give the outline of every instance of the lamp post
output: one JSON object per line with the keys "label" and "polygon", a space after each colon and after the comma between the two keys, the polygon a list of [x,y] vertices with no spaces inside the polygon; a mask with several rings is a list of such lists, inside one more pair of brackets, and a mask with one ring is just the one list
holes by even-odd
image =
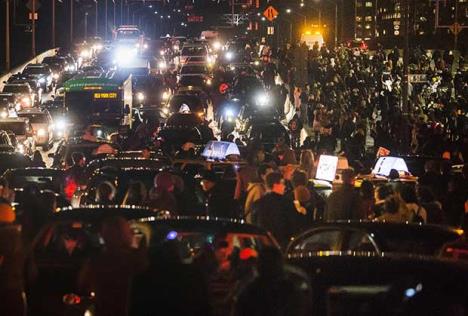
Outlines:
{"label": "lamp post", "polygon": [[56,22],[55,19],[56,19],[55,14],[56,4],[55,0],[52,0],[52,27],[51,34],[52,42],[52,46],[54,49],[56,45],[55,28],[56,28],[55,23]]}
{"label": "lamp post", "polygon": [[35,57],[36,55],[36,36],[35,25],[36,7],[36,0],[32,0],[32,15],[31,13],[32,19],[32,42],[31,49],[32,57]]}
{"label": "lamp post", "polygon": [[85,21],[84,25],[85,33],[85,40],[87,40],[88,36],[88,12],[85,12]]}
{"label": "lamp post", "polygon": [[104,36],[105,40],[107,40],[108,22],[108,0],[105,0],[105,19]]}
{"label": "lamp post", "polygon": [[73,27],[74,5],[74,0],[70,0],[70,24],[69,33],[70,43],[70,47],[72,47],[73,41]]}
{"label": "lamp post", "polygon": [[10,3],[8,2],[11,0],[6,0],[6,8],[5,31],[5,71],[9,71],[11,67],[10,56],[10,11],[9,7]]}
{"label": "lamp post", "polygon": [[95,36],[98,36],[98,1],[96,0],[94,0],[95,4]]}

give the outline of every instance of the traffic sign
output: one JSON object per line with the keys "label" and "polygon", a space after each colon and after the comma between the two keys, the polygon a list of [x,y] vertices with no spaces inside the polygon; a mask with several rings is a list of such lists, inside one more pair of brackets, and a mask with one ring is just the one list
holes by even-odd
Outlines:
{"label": "traffic sign", "polygon": [[267,29],[267,35],[274,35],[274,28],[273,26],[269,26]]}
{"label": "traffic sign", "polygon": [[263,14],[267,20],[271,22],[277,17],[279,13],[273,6],[269,6],[263,13]]}
{"label": "traffic sign", "polygon": [[[34,20],[38,20],[38,14],[36,11],[34,14]],[[30,12],[28,16],[29,20],[32,20],[32,13]]]}
{"label": "traffic sign", "polygon": [[454,35],[458,35],[458,33],[462,30],[462,26],[458,23],[453,23],[455,24],[452,24],[449,28]]}
{"label": "traffic sign", "polygon": [[[33,0],[29,0],[26,4],[26,6],[31,12],[33,9]],[[40,2],[38,0],[34,0],[35,2],[35,11],[37,11],[41,6]]]}

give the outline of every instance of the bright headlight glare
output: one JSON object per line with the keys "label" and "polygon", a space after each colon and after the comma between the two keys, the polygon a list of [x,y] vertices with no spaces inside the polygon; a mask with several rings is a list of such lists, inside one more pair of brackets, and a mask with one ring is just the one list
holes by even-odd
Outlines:
{"label": "bright headlight glare", "polygon": [[85,49],[86,50],[82,50],[80,53],[80,57],[85,58],[89,58],[91,54],[90,55],[90,51]]}
{"label": "bright headlight glare", "polygon": [[37,135],[40,137],[46,136],[46,130],[42,128],[38,130]]}
{"label": "bright headlight glare", "polygon": [[165,54],[164,50],[160,50],[160,54],[161,56],[165,55]]}
{"label": "bright headlight glare", "polygon": [[117,64],[122,65],[128,64],[132,62],[136,55],[136,51],[134,48],[122,47],[117,50],[115,58]]}
{"label": "bright headlight glare", "polygon": [[257,59],[254,63],[255,66],[259,66],[260,64],[260,63]]}
{"label": "bright headlight glare", "polygon": [[158,63],[158,65],[160,69],[166,69],[167,66],[166,62],[162,61]]}
{"label": "bright headlight glare", "polygon": [[178,49],[179,51],[179,46],[178,45],[174,45],[173,48],[173,49],[177,51]]}
{"label": "bright headlight glare", "polygon": [[211,79],[207,79],[206,82],[207,85],[211,85],[212,84],[212,80]]}
{"label": "bright headlight glare", "polygon": [[257,104],[261,106],[263,106],[267,105],[267,104],[269,100],[268,95],[264,93],[260,93],[262,94],[257,95],[256,100]]}
{"label": "bright headlight glare", "polygon": [[26,97],[23,97],[22,100],[23,103],[30,104],[30,98]]}
{"label": "bright headlight glare", "polygon": [[46,81],[46,79],[45,78],[41,78],[37,81],[40,83],[45,83]]}
{"label": "bright headlight glare", "polygon": [[221,43],[217,41],[216,40],[213,44],[214,51],[215,50],[219,50],[221,47]]}
{"label": "bright headlight glare", "polygon": [[167,100],[169,97],[169,93],[166,91],[164,91],[162,95],[162,98],[163,100]]}
{"label": "bright headlight glare", "polygon": [[0,114],[0,117],[3,118],[7,118],[8,116],[8,112],[4,111],[3,110]]}
{"label": "bright headlight glare", "polygon": [[17,151],[23,154],[24,154],[25,150],[24,145],[22,144],[18,144],[17,147]]}
{"label": "bright headlight glare", "polygon": [[169,109],[165,108],[162,109],[163,114],[167,115],[168,113],[169,115]]}
{"label": "bright headlight glare", "polygon": [[68,125],[66,120],[62,119],[56,122],[55,126],[57,130],[64,130],[67,126]]}
{"label": "bright headlight glare", "polygon": [[146,98],[145,97],[144,93],[140,92],[139,93],[138,91],[137,96],[138,101],[142,101]]}
{"label": "bright headlight glare", "polygon": [[55,80],[59,79],[59,74],[58,73],[54,73],[53,76],[53,77]]}
{"label": "bright headlight glare", "polygon": [[231,109],[226,109],[225,113],[227,117],[233,117],[234,115],[234,111]]}
{"label": "bright headlight glare", "polygon": [[226,59],[228,60],[232,60],[234,56],[235,55],[231,52],[227,52],[225,55]]}

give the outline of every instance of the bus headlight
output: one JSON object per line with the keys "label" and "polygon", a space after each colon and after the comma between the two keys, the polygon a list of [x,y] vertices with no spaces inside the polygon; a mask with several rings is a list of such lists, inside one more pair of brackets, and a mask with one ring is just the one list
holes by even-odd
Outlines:
{"label": "bus headlight", "polygon": [[142,102],[143,101],[145,100],[145,94],[141,92],[138,92],[136,96],[138,101]]}

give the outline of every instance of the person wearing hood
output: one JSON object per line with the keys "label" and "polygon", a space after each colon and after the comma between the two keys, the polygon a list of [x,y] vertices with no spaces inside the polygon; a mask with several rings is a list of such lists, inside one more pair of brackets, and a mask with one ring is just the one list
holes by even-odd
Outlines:
{"label": "person wearing hood", "polygon": [[24,278],[23,274],[25,257],[23,250],[20,226],[15,224],[16,217],[15,213],[10,204],[3,201],[0,204],[0,315],[8,315],[17,316],[26,315],[26,304],[24,290]]}
{"label": "person wearing hood", "polygon": [[205,171],[202,175],[201,185],[206,197],[206,209],[207,215],[216,217],[227,218],[239,218],[239,211],[238,204],[233,197],[232,189],[216,175],[216,173],[212,171]]}
{"label": "person wearing hood", "polygon": [[258,167],[257,172],[260,181],[250,182],[247,188],[247,195],[244,207],[244,217],[248,223],[252,223],[252,205],[266,194],[266,177],[269,173],[273,172],[273,168],[267,164],[263,164]]}
{"label": "person wearing hood", "polygon": [[152,207],[159,210],[165,210],[171,212],[177,212],[178,208],[177,201],[174,194],[175,183],[172,174],[166,171],[162,171],[155,176],[154,181],[154,186],[149,192],[149,199],[148,206]]}

